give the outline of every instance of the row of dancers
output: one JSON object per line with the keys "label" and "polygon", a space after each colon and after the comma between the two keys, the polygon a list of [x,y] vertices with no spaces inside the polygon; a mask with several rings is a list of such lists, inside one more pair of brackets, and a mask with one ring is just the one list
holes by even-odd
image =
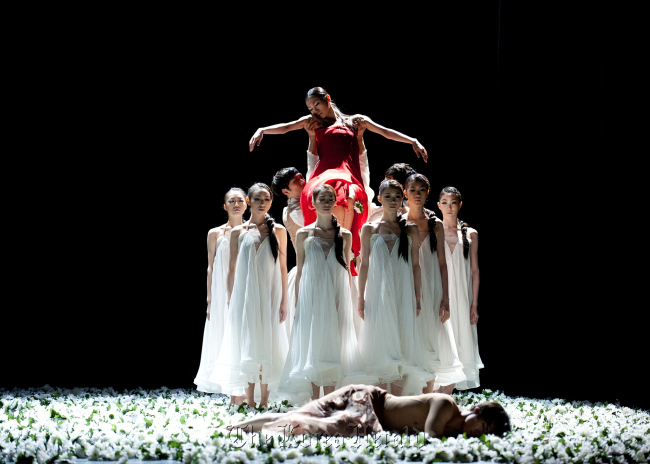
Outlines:
{"label": "row of dancers", "polygon": [[[321,386],[325,395],[348,384],[380,385],[398,396],[479,387],[479,369],[483,367],[478,351],[477,333],[478,261],[478,233],[457,218],[463,202],[459,190],[448,186],[439,193],[438,204],[443,220],[424,207],[430,192],[429,180],[403,163],[391,166],[379,188],[380,207],[373,208],[371,220],[362,227],[358,278],[349,274],[352,234],[340,226],[333,212],[337,192],[325,183],[311,192],[318,220],[304,228],[297,200],[306,181],[294,167],[278,171],[271,185],[277,194],[286,196],[288,203],[283,212],[284,227],[275,223],[268,213],[273,199],[273,189],[262,183],[253,184],[246,193],[234,187],[225,194],[224,208],[228,213],[228,223],[209,231],[208,308],[200,367],[195,382],[199,391],[230,394],[234,403],[254,404],[255,384],[260,383],[260,406],[268,405],[269,392],[298,404],[319,397]],[[287,231],[296,251],[296,267],[286,274]],[[250,205],[251,217],[244,223],[243,214]]]}
{"label": "row of dancers", "polygon": [[[478,233],[457,218],[463,200],[455,187],[444,188],[437,199],[443,220],[423,206],[431,191],[428,179],[403,163],[389,167],[378,190],[379,205],[374,204],[364,137],[366,129],[397,141],[411,144],[417,156],[427,160],[427,152],[416,139],[382,126],[363,115],[344,115],[324,88],[310,88],[304,100],[310,114],[292,122],[259,128],[248,143],[251,151],[260,144],[264,134],[280,134],[303,128],[309,136],[306,179],[295,167],[280,169],[273,178],[272,187],[256,182],[246,192],[235,187],[226,193],[224,201],[229,223],[208,232],[208,309],[200,367],[195,382],[200,391],[230,394],[235,404],[257,400],[265,407],[270,393],[297,403],[319,397],[321,386],[326,394],[341,386],[357,383],[387,387],[396,395],[478,387],[478,370],[483,367],[479,356],[476,330],[478,287]],[[281,226],[268,213],[274,194],[288,198]],[[287,231],[296,253],[296,267],[287,273]],[[242,218],[248,205],[251,216],[245,223]]]}

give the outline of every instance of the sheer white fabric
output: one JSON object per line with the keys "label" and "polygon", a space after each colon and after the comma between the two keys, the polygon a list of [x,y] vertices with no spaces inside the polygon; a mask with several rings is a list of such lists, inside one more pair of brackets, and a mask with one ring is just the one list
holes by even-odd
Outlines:
{"label": "sheer white fabric", "polygon": [[[419,327],[430,365],[436,375],[434,389],[466,380],[457,350],[450,318],[444,324],[440,322],[439,311],[442,298],[442,281],[438,258],[437,251],[432,252],[429,233],[421,234],[420,253],[421,285],[421,310]],[[436,248],[441,248],[445,246],[439,243]]]}
{"label": "sheer white fabric", "polygon": [[370,178],[368,157],[367,150],[364,150],[364,152],[360,154],[360,165],[362,180],[364,184],[364,189],[366,192],[368,199],[368,203],[370,204],[375,195],[374,190],[370,188]]}
{"label": "sheer white fabric", "polygon": [[[365,319],[361,329],[359,345],[367,374],[379,377],[380,383],[396,383],[404,387],[403,395],[419,394],[428,381],[435,377],[427,361],[419,329],[416,328],[416,305],[413,274],[410,253],[407,261],[399,257],[399,238],[393,234],[382,235],[374,233],[370,239],[370,258],[366,288],[364,309]],[[392,243],[391,251],[386,243]]]}
{"label": "sheer white fabric", "polygon": [[[350,295],[348,272],[336,259],[336,248],[332,241],[314,237],[309,237],[304,240],[305,258],[301,275],[296,314],[290,341],[290,347],[278,391],[279,395],[288,398],[296,404],[309,400],[312,394],[312,383],[321,386],[333,386],[337,388],[354,383],[376,383],[378,379],[364,373],[352,320],[353,307]],[[330,247],[326,254],[323,246]]]}
{"label": "sheer white fabric", "polygon": [[318,164],[319,158],[317,155],[313,154],[308,150],[307,151],[307,165],[308,169],[305,178],[308,182],[311,177],[312,174],[315,169],[316,165]]}
{"label": "sheer white fabric", "polygon": [[250,230],[242,230],[239,239],[239,252],[225,333],[215,368],[209,379],[212,383],[220,385],[222,393],[241,396],[249,383],[267,383],[270,391],[275,391],[280,379],[288,347],[286,332],[279,324],[279,311],[282,295],[281,273],[279,260],[273,258],[268,237],[264,239],[256,251],[255,240]]}
{"label": "sheer white fabric", "polygon": [[[295,250],[296,237],[297,231],[304,226],[304,219],[300,205],[300,198],[289,198],[286,206],[283,210],[283,222],[288,233]],[[287,305],[287,318],[284,324],[284,328],[289,339],[294,319],[295,311],[295,280],[297,270],[295,266],[288,272]]]}
{"label": "sheer white fabric", "polygon": [[208,393],[217,393],[221,391],[220,386],[210,382],[209,378],[213,371],[222,341],[228,312],[227,301],[226,282],[227,276],[230,244],[228,238],[221,236],[217,241],[212,273],[211,290],[210,319],[205,321],[201,358],[199,369],[194,382],[197,386],[197,390]]}
{"label": "sheer white fabric", "polygon": [[[479,354],[478,346],[477,325],[470,325],[470,308],[473,299],[470,256],[466,259],[463,253],[462,236],[459,229],[456,237],[451,237],[451,241],[445,236],[445,249],[448,272],[448,280],[450,303],[451,323],[459,357],[462,364],[464,373],[467,379],[456,384],[456,389],[461,390],[473,388],[480,386],[479,375],[479,369],[484,367]],[[467,237],[470,244],[472,239]]]}

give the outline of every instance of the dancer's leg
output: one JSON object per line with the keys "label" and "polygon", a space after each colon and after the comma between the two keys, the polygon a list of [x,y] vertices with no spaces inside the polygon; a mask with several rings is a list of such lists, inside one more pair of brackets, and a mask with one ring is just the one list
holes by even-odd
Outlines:
{"label": "dancer's leg", "polygon": [[312,395],[311,399],[314,400],[319,399],[320,397],[320,386],[318,386],[312,382]]}
{"label": "dancer's leg", "polygon": [[444,393],[450,395],[452,394],[454,390],[455,384],[449,384],[451,385],[444,386],[443,389]]}
{"label": "dancer's leg", "polygon": [[323,389],[324,395],[327,395],[335,391],[335,386],[324,386]]}
{"label": "dancer's leg", "polygon": [[244,399],[244,397],[243,396],[239,396],[231,395],[231,404],[240,405],[241,405]]}
{"label": "dancer's leg", "polygon": [[423,388],[422,392],[423,394],[432,393],[433,391],[435,380],[435,379],[428,381],[426,387]]}
{"label": "dancer's leg", "polygon": [[402,396],[403,388],[403,387],[396,384],[397,383],[392,383],[391,386],[391,394],[395,396]]}
{"label": "dancer's leg", "polygon": [[268,384],[260,384],[261,386],[261,396],[260,407],[267,407],[268,409],[268,396],[269,398]]}
{"label": "dancer's leg", "polygon": [[255,407],[254,395],[255,385],[256,384],[248,382],[248,386],[245,391],[246,400],[250,408],[251,407]]}

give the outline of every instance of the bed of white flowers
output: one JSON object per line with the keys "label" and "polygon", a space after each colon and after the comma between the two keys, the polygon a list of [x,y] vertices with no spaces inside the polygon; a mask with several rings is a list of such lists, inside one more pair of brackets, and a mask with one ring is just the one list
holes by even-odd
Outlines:
{"label": "bed of white flowers", "polygon": [[[298,463],[323,462],[330,464],[352,463],[356,464],[391,463],[398,461],[449,462],[493,461],[500,462],[564,462],[587,463],[610,462],[646,462],[650,457],[650,416],[648,412],[606,403],[570,402],[561,399],[543,400],[507,396],[498,391],[485,390],[480,394],[468,392],[453,394],[457,402],[465,410],[487,399],[502,403],[511,417],[513,431],[502,438],[490,435],[477,438],[451,437],[444,439],[432,439],[423,434],[409,436],[389,433],[366,437],[341,438],[325,437],[308,437],[284,439],[256,434],[224,435],[219,427],[240,422],[261,412],[244,406],[230,406],[227,398],[184,389],[133,390],[119,393],[111,389],[56,389],[46,386],[39,389],[0,391],[0,462],[51,463],[60,459],[74,460],[80,458],[126,462],[130,458],[149,460],[173,459],[188,463],[202,463],[245,464],[253,460],[270,464],[291,460]],[[285,412],[294,408],[286,403],[272,403],[269,412]]]}

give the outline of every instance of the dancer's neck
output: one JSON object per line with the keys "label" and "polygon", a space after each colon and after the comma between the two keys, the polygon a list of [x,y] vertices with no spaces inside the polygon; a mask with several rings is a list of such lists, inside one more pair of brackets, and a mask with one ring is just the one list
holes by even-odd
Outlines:
{"label": "dancer's neck", "polygon": [[317,214],[317,220],[315,226],[322,230],[327,232],[333,230],[334,228],[333,224],[332,223],[332,214],[326,215]]}
{"label": "dancer's neck", "polygon": [[417,220],[428,219],[428,216],[425,214],[423,206],[413,205],[409,207],[408,215],[408,219],[413,221]]}
{"label": "dancer's neck", "polygon": [[254,225],[259,227],[261,225],[266,223],[266,219],[265,214],[267,213],[260,215],[259,213],[257,214],[251,214],[251,217],[248,222],[249,225]]}
{"label": "dancer's neck", "polygon": [[227,227],[232,228],[243,224],[243,216],[229,216],[228,221],[226,224]]}
{"label": "dancer's neck", "polygon": [[454,217],[449,217],[447,214],[443,219],[443,226],[447,229],[457,229],[458,227],[458,220],[456,215],[452,216]]}

